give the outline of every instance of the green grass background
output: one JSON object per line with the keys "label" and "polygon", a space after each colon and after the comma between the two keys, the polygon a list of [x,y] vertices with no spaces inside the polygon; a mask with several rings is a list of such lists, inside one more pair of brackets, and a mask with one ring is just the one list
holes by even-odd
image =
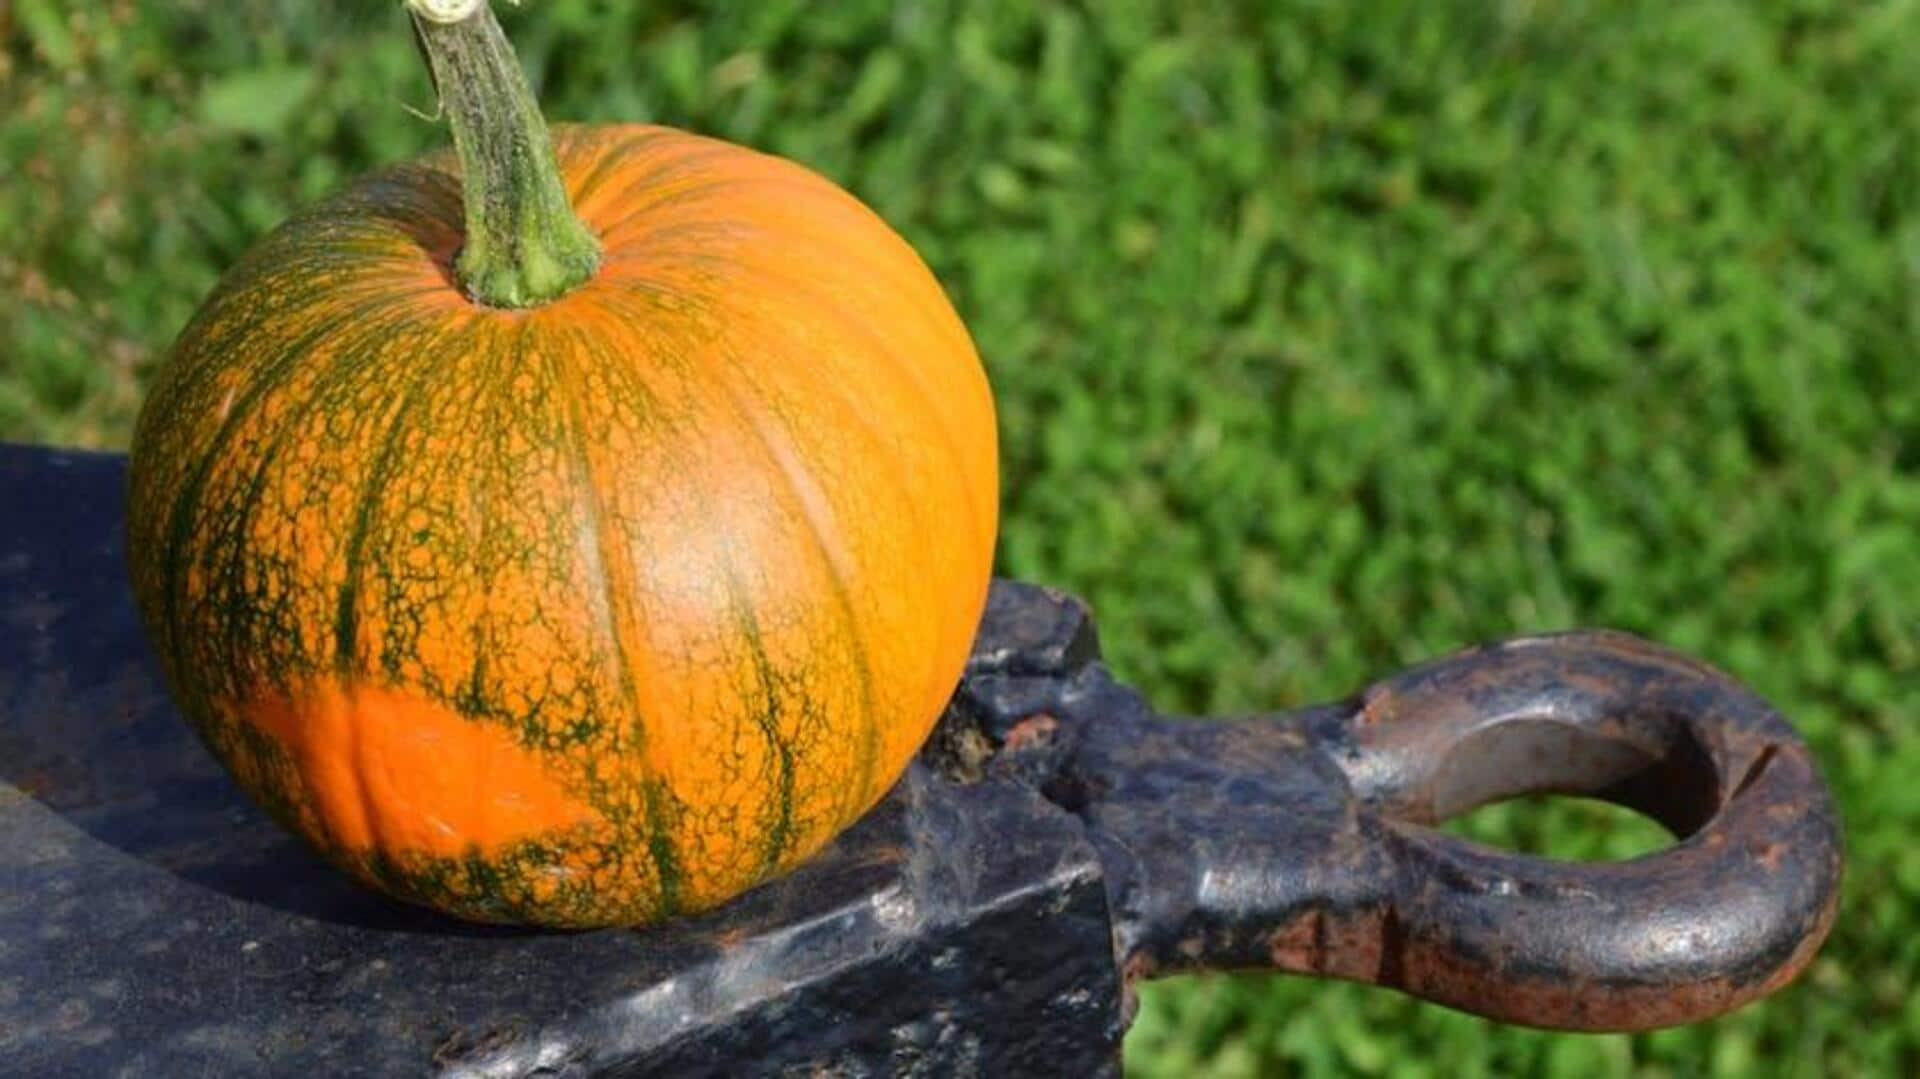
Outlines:
{"label": "green grass background", "polygon": [[[1801,725],[1839,792],[1852,852],[1845,902],[1832,941],[1801,982],[1770,1001],[1709,1024],[1641,1036],[1562,1036],[1499,1027],[1379,991],[1270,976],[1202,977],[1151,986],[1127,1050],[1140,1075],[1836,1075],[1920,1073],[1920,142],[1920,4],[1799,2],[1033,2],[641,3],[533,0],[506,20],[554,118],[662,120],[792,156],[849,185],[919,246],[970,323],[999,394],[1005,461],[1002,573],[1061,584],[1094,602],[1113,665],[1169,709],[1257,710],[1338,696],[1387,669],[1476,640],[1578,624],[1630,628],[1703,655],[1759,688]],[[268,227],[357,173],[445,141],[396,3],[0,0],[0,438],[122,447],[145,378],[216,275]],[[1460,827],[1485,840],[1572,857],[1620,856],[1659,845],[1659,831],[1631,814],[1559,800],[1483,809]]]}

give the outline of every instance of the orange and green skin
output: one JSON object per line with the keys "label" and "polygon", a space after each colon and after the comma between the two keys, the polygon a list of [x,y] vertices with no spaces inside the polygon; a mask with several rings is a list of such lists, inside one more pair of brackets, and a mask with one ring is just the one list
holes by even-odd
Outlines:
{"label": "orange and green skin", "polygon": [[967,333],[923,262],[855,198],[795,164],[664,128],[616,126],[555,131],[560,180],[601,253],[592,277],[551,301],[515,310],[476,302],[455,279],[464,226],[461,181],[447,156],[373,176],[282,226],[234,268],[179,339],[142,412],[132,450],[128,540],[138,604],[182,709],[247,791],[344,869],[396,895],[477,920],[568,926],[636,924],[710,907],[801,862],[881,798],[923,740],[959,677],[987,591],[997,519],[996,425],[988,385]]}

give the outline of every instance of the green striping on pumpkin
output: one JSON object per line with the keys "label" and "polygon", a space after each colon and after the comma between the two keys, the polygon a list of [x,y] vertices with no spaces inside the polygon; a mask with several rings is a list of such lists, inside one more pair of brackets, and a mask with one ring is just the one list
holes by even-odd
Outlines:
{"label": "green striping on pumpkin", "polygon": [[[855,199],[805,168],[742,148],[657,127],[556,128],[553,179],[600,253],[590,276],[543,302],[516,307],[479,301],[463,275],[474,214],[451,158],[438,157],[366,179],[283,225],[235,266],[181,336],[145,404],[133,444],[128,534],[136,597],[181,707],[246,790],[350,873],[393,894],[474,919],[574,926],[638,923],[711,906],[802,861],[870,807],[905,768],[957,681],[987,592],[997,519],[997,463],[992,398],[968,334],[912,249]],[[499,137],[528,112],[490,106],[468,115],[469,137]],[[499,34],[483,4],[467,32]]]}

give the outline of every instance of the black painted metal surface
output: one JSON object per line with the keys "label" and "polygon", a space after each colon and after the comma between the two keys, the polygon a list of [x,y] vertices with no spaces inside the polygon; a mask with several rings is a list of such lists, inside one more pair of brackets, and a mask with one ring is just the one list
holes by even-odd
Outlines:
{"label": "black painted metal surface", "polygon": [[[1801,742],[1762,701],[1707,667],[1634,638],[1602,633],[1528,639],[1464,653],[1394,677],[1341,704],[1226,724],[1163,719],[1103,669],[1086,609],[1052,590],[998,582],[967,678],[928,750],[886,801],[813,863],[706,918],[645,931],[539,934],[468,926],[388,902],[342,878],[249,806],[166,703],[127,596],[119,535],[122,459],[0,446],[0,1074],[679,1075],[755,1073],[1073,1075],[1114,1072],[1132,982],[1160,971],[1264,966],[1376,982],[1489,1016],[1552,1027],[1626,1029],[1699,1019],[1776,988],[1808,961],[1831,921],[1841,863],[1836,816]],[[1669,850],[1624,863],[1566,864],[1488,851],[1426,827],[1484,801],[1540,790],[1588,792],[1646,810],[1687,838]]]}

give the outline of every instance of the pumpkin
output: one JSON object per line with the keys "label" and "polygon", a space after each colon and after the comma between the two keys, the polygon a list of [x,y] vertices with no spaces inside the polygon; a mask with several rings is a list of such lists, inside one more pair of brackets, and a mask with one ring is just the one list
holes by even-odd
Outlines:
{"label": "pumpkin", "polygon": [[207,745],[252,796],[344,870],[393,895],[474,920],[577,927],[644,923],[713,906],[803,861],[872,806],[901,774],[955,687],[986,598],[997,518],[995,418],[986,378],[966,331],[934,277],[906,243],[850,194],[796,164],[707,138],[653,126],[547,127],[486,4],[444,0],[414,12],[458,150],[369,177],[285,223],[236,264],[179,337],[142,408],[131,453],[128,542],[136,600],[174,696]]}

